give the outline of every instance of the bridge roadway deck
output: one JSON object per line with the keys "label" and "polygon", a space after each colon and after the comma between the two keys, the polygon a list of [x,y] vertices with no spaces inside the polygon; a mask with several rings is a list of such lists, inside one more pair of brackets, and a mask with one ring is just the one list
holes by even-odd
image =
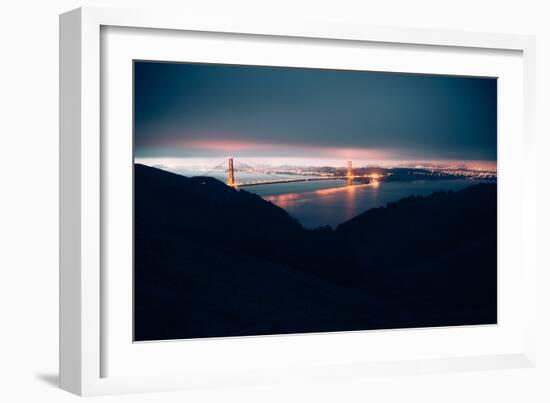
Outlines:
{"label": "bridge roadway deck", "polygon": [[[233,186],[235,187],[243,187],[263,185],[276,184],[288,183],[303,182],[317,181],[334,180],[346,180],[350,179],[346,176],[340,176],[338,177],[326,177],[304,178],[298,178],[288,179],[274,180],[264,181],[250,182],[238,183]],[[357,178],[364,178],[361,176],[355,176],[351,178],[352,180]]]}

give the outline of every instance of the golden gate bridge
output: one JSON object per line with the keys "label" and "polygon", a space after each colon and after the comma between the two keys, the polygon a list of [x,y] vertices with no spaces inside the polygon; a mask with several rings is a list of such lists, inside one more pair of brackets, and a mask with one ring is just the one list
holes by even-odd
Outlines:
{"label": "golden gate bridge", "polygon": [[348,185],[352,185],[354,179],[365,178],[369,178],[376,181],[378,177],[378,174],[364,175],[353,175],[352,161],[347,161],[347,170],[345,176],[322,176],[314,177],[292,178],[282,178],[263,180],[244,182],[237,182],[235,176],[234,161],[232,157],[228,157],[228,170],[227,185],[234,188],[241,187],[276,184],[300,182],[325,181],[330,180],[346,180]]}

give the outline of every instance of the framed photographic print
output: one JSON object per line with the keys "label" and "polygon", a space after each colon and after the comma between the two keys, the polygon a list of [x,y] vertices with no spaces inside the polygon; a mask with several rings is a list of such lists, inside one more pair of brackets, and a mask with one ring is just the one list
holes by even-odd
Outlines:
{"label": "framed photographic print", "polygon": [[530,187],[534,41],[530,36],[388,29],[321,24],[280,26],[261,22],[211,22],[136,11],[81,9],[61,15],[61,155],[60,378],[62,387],[77,394],[102,394],[203,386],[256,384],[279,378],[328,378],[348,374],[391,373],[533,366],[533,312],[535,280],[533,191]]}

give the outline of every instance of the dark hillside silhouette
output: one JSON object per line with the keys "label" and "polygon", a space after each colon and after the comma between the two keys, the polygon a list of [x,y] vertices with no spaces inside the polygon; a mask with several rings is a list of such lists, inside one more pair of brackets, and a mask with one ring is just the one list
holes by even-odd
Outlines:
{"label": "dark hillside silhouette", "polygon": [[388,328],[496,323],[496,184],[476,185],[458,192],[439,192],[427,197],[407,198],[383,208],[370,210],[341,225],[335,230],[328,228],[306,230],[282,209],[256,195],[243,190],[236,190],[213,178],[199,177],[188,178],[137,164],[135,171],[135,340],[148,340]]}

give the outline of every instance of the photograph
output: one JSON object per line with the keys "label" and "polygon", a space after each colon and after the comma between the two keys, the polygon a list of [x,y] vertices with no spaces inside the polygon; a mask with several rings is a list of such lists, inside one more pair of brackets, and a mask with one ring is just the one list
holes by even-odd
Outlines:
{"label": "photograph", "polygon": [[302,67],[242,65],[133,60],[133,207],[133,296],[134,342],[224,337],[278,335],[497,324],[497,78]]}

